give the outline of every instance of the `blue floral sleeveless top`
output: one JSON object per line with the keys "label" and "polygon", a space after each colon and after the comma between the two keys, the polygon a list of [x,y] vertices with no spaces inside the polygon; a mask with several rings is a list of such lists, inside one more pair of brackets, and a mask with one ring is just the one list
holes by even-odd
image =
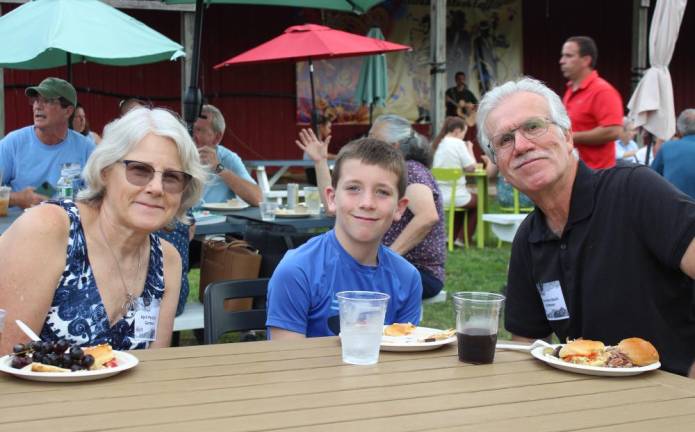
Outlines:
{"label": "blue floral sleeveless top", "polygon": [[[66,266],[60,279],[40,335],[41,339],[54,341],[63,338],[74,344],[89,346],[108,342],[114,349],[121,350],[148,348],[149,342],[134,338],[134,314],[132,310],[125,316],[110,326],[108,317],[94,278],[88,256],[84,231],[81,222],[78,208],[70,199],[61,201],[48,201],[49,204],[59,205],[65,209],[69,216],[70,224],[67,248]],[[150,233],[150,256],[145,284],[141,297],[145,299],[161,299],[164,293],[163,260],[162,248],[158,237]]]}

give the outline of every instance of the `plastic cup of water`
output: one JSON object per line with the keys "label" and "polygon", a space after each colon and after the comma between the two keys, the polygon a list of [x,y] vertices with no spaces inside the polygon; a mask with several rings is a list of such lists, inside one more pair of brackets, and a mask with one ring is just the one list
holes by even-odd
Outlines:
{"label": "plastic cup of water", "polygon": [[383,332],[383,328],[388,301],[390,296],[384,293],[369,291],[343,291],[336,294],[339,305],[340,315],[340,333],[342,349],[342,361],[349,364],[362,365],[372,365],[378,362],[380,346]]}
{"label": "plastic cup of water", "polygon": [[318,187],[311,186],[307,186],[303,188],[305,203],[308,210],[310,214],[314,215],[318,215],[320,213],[321,201]]}
{"label": "plastic cup of water", "polygon": [[3,328],[4,330],[4,324],[6,313],[7,312],[3,309],[0,309],[0,343],[2,339]]}
{"label": "plastic cup of water", "polygon": [[275,202],[270,202],[264,201],[259,204],[260,213],[262,221],[274,221],[276,216],[276,212],[278,208],[278,204]]}

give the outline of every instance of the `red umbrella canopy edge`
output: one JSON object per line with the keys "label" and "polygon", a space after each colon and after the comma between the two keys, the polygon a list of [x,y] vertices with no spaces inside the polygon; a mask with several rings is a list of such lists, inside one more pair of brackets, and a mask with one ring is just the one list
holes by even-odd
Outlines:
{"label": "red umbrella canopy edge", "polygon": [[411,47],[382,40],[354,34],[315,24],[305,24],[290,27],[284,31],[282,35],[223,62],[213,67],[216,69],[234,64],[269,62],[292,60],[298,61],[369,55],[397,51],[410,50]]}

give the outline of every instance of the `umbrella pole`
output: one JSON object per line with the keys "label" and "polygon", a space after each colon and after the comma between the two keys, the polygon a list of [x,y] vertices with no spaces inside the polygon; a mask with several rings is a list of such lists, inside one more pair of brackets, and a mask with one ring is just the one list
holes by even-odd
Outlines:
{"label": "umbrella pole", "polygon": [[318,135],[317,124],[317,119],[316,106],[315,93],[313,73],[314,69],[313,67],[313,63],[311,58],[308,59],[309,67],[310,78],[311,98],[312,102],[311,117],[311,127],[314,132]]}
{"label": "umbrella pole", "polygon": [[193,52],[191,60],[191,69],[189,85],[184,98],[184,120],[186,121],[189,131],[192,136],[193,126],[200,114],[202,102],[202,94],[198,87],[199,77],[199,69],[203,16],[203,0],[196,0],[196,4],[194,30],[194,37]]}
{"label": "umbrella pole", "polygon": [[67,81],[71,83],[72,83],[72,71],[71,54],[70,52],[66,52],[66,71]]}

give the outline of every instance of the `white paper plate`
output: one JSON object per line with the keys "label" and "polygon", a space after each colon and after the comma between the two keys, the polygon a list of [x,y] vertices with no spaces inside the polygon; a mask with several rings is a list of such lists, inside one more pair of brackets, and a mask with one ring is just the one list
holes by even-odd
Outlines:
{"label": "white paper plate", "polygon": [[429,342],[419,342],[418,340],[434,333],[440,332],[444,330],[423,327],[417,327],[410,335],[404,336],[382,336],[381,351],[394,351],[398,352],[409,351],[421,351],[432,350],[448,344],[456,342],[456,337],[455,335],[446,339]]}
{"label": "white paper plate", "polygon": [[11,356],[7,355],[0,358],[0,372],[4,372],[15,376],[19,378],[35,381],[54,382],[74,382],[96,380],[106,378],[135,367],[139,362],[138,358],[126,352],[113,350],[118,366],[111,368],[106,368],[90,371],[64,372],[32,372],[30,368],[16,369],[11,367]]}
{"label": "white paper plate", "polygon": [[311,216],[311,213],[308,212],[308,210],[304,209],[298,211],[296,210],[282,209],[278,209],[274,215],[278,218],[303,218]]}
{"label": "white paper plate", "polygon": [[202,208],[213,211],[228,211],[241,210],[249,207],[249,204],[241,200],[237,199],[233,199],[226,202],[212,203],[203,203]]}
{"label": "white paper plate", "polygon": [[641,367],[619,368],[613,368],[594,366],[575,364],[566,362],[556,357],[544,354],[545,347],[537,347],[530,352],[534,357],[555,368],[566,371],[575,373],[598,376],[630,376],[639,374],[657,369],[661,366],[660,362]]}

